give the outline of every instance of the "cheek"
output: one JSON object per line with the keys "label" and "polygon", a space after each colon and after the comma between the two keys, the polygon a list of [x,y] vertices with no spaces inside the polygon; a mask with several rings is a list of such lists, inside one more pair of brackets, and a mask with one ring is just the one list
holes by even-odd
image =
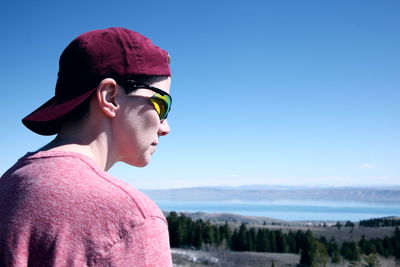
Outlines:
{"label": "cheek", "polygon": [[140,128],[145,131],[151,131],[157,129],[158,129],[160,122],[159,117],[156,111],[150,102],[151,101],[145,101],[147,102],[139,107],[138,106],[137,113],[133,115],[135,116],[138,123],[139,125],[140,123]]}
{"label": "cheek", "polygon": [[127,120],[125,124],[127,127],[126,131],[129,132],[128,138],[130,138],[137,141],[139,146],[148,145],[147,139],[151,143],[157,140],[153,140],[158,137],[158,131],[160,124],[159,118],[157,113],[153,110],[145,106],[140,108],[135,111],[130,112],[129,116],[126,116]]}
{"label": "cheek", "polygon": [[158,130],[160,126],[160,122],[159,117],[153,106],[147,101],[143,101],[132,98],[132,102],[123,103],[122,107],[126,107],[120,110],[118,118],[116,118],[118,122],[115,128],[116,128],[123,143],[129,142],[131,147],[135,142],[139,146],[145,145],[147,139],[152,142],[157,141],[158,134]]}
{"label": "cheek", "polygon": [[160,123],[159,118],[157,113],[153,111],[149,111],[144,113],[140,120],[140,128],[141,134],[143,139],[150,139],[152,143],[153,142],[158,138],[158,130],[160,126]]}

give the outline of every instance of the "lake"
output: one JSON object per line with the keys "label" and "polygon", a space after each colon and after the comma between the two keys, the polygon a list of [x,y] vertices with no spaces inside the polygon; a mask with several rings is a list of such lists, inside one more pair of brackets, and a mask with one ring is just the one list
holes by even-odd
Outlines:
{"label": "lake", "polygon": [[311,220],[322,221],[356,221],[373,218],[377,218],[389,216],[400,216],[400,206],[392,204],[370,203],[325,201],[321,202],[284,200],[252,202],[250,201],[188,201],[184,202],[160,200],[154,199],[163,211],[177,211],[219,213],[231,213],[250,216],[257,216],[268,217],[282,220],[293,221],[306,221]]}

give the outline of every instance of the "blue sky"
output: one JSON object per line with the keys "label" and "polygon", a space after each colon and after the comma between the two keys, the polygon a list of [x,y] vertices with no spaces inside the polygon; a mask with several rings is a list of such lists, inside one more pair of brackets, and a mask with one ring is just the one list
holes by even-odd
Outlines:
{"label": "blue sky", "polygon": [[7,1],[2,3],[0,55],[0,72],[3,101],[0,106],[2,117],[0,172],[3,172],[27,151],[33,151],[50,141],[52,137],[41,137],[24,128],[19,120],[53,95],[59,55],[68,43],[78,35],[86,31],[114,26],[122,26],[139,32],[151,38],[154,43],[170,52],[173,73],[172,92],[174,103],[169,119],[172,130],[170,135],[162,139],[150,165],[142,169],[119,164],[110,169],[112,174],[140,188],[161,188],[195,186],[260,184],[283,185],[308,185],[353,186],[400,185],[400,15],[400,2],[363,0],[313,1],[278,0],[274,1],[147,1]]}

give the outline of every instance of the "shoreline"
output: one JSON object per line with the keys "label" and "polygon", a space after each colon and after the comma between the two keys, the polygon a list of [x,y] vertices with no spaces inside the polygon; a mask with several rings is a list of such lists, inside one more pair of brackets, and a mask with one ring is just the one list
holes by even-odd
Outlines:
{"label": "shoreline", "polygon": [[[269,225],[298,226],[309,226],[330,227],[335,226],[338,222],[344,225],[347,222],[351,222],[357,224],[362,220],[355,221],[345,220],[283,220],[269,217],[259,216],[251,216],[243,215],[235,213],[221,212],[199,212],[177,211],[162,211],[166,217],[170,212],[175,212],[179,214],[182,214],[194,220],[200,219],[209,221],[213,223],[222,223],[226,222],[231,223],[235,223],[242,222],[251,225]],[[400,220],[400,216],[384,216],[378,218],[381,219],[386,218],[389,219]]]}

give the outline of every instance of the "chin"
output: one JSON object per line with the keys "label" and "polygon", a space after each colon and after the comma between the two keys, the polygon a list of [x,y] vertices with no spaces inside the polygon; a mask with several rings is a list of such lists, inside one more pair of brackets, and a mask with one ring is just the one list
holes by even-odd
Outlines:
{"label": "chin", "polygon": [[133,166],[142,168],[143,167],[147,166],[150,162],[150,160],[146,159],[140,159],[142,160],[135,159],[137,160],[127,161],[123,161],[127,164]]}
{"label": "chin", "polygon": [[147,163],[143,163],[135,165],[134,166],[142,168],[143,167],[147,166],[149,163],[150,162],[145,162]]}

